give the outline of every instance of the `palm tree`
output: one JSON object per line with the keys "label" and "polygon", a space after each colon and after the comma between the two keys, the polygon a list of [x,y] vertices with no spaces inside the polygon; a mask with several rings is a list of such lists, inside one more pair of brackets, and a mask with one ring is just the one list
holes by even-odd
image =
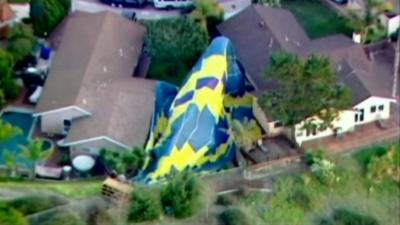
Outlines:
{"label": "palm tree", "polygon": [[31,173],[30,175],[33,180],[35,177],[35,169],[38,164],[43,162],[48,159],[51,155],[54,149],[50,149],[45,151],[43,144],[43,140],[39,139],[35,139],[35,140],[29,142],[27,146],[19,146],[22,150],[22,156],[26,159],[32,163],[31,168]]}
{"label": "palm tree", "polygon": [[[227,131],[231,139],[237,147],[236,152],[237,158],[241,155],[248,155],[248,151],[252,149],[257,140],[261,137],[261,131],[257,124],[255,120],[250,120],[246,118],[242,121],[241,121],[228,117],[229,124],[229,128]],[[249,175],[247,160],[243,160],[242,164],[239,159],[239,166],[243,171],[245,177]]]}
{"label": "palm tree", "polygon": [[16,173],[17,162],[15,154],[6,149],[4,149],[3,154],[3,158],[5,162],[6,167],[8,172],[8,176],[13,177],[15,177]]}
{"label": "palm tree", "polygon": [[22,135],[22,131],[20,128],[12,126],[12,125],[8,123],[1,120],[0,121],[0,142],[8,140],[13,137],[18,135]]}

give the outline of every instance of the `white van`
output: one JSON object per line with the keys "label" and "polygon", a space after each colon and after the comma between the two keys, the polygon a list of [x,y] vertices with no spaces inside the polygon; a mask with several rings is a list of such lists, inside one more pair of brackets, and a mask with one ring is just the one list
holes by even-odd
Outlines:
{"label": "white van", "polygon": [[153,0],[155,8],[162,8],[169,9],[178,8],[182,8],[190,6],[194,3],[193,2],[192,0]]}

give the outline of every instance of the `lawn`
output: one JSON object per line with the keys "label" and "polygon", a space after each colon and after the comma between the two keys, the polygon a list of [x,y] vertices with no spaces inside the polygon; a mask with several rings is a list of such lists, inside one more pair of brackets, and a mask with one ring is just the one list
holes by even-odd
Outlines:
{"label": "lawn", "polygon": [[294,14],[298,21],[305,30],[309,37],[313,39],[322,37],[338,33],[342,33],[351,36],[352,31],[347,25],[346,19],[338,15],[338,14],[322,4],[320,0],[282,0],[282,7],[288,9]]}
{"label": "lawn", "polygon": [[55,192],[70,198],[77,199],[83,199],[88,198],[93,196],[97,196],[101,194],[101,190],[102,180],[88,180],[84,181],[80,181],[60,182],[49,182],[35,181],[37,182],[29,181],[0,181],[0,188],[7,188],[17,190],[42,191],[50,191]]}
{"label": "lawn", "polygon": [[[399,184],[389,180],[384,180],[382,183],[373,185],[365,178],[365,172],[363,168],[369,160],[371,156],[382,155],[386,150],[388,146],[373,146],[352,155],[342,156],[335,156],[335,160],[337,164],[337,169],[340,179],[337,183],[330,187],[322,184],[309,173],[299,174],[279,178],[274,187],[275,191],[274,194],[254,193],[249,196],[242,198],[240,202],[235,204],[236,207],[240,207],[248,214],[251,219],[251,224],[298,225],[320,225],[321,218],[328,218],[335,209],[345,209],[363,215],[367,215],[373,217],[382,225],[395,225],[400,224],[400,189]],[[400,145],[397,145],[398,151],[400,151]]]}

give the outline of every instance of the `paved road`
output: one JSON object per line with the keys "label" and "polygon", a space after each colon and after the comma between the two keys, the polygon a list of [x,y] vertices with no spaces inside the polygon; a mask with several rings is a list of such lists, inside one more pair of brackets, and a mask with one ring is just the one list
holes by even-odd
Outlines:
{"label": "paved road", "polygon": [[[135,12],[138,19],[153,20],[178,17],[181,15],[179,10],[156,10],[153,6],[149,5],[143,8],[122,8],[114,7],[100,3],[100,0],[74,0],[72,6],[73,9],[77,9],[81,11],[91,12],[108,11],[112,11],[129,15]],[[226,17],[227,18],[231,17],[245,8],[251,4],[251,0],[219,0],[221,4],[225,11]]]}

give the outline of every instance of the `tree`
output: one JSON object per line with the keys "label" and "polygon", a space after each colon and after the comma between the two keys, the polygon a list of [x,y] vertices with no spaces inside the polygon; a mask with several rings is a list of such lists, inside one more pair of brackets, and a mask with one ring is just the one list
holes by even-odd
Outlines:
{"label": "tree", "polygon": [[27,220],[22,214],[16,210],[10,207],[9,207],[3,203],[0,203],[0,224],[3,225],[28,225],[28,221]]}
{"label": "tree", "polygon": [[231,120],[230,123],[230,128],[228,132],[235,143],[240,149],[247,151],[251,150],[254,146],[254,144],[261,136],[261,131],[258,126],[255,120],[248,120],[246,117],[245,120],[241,121],[237,120]]}
{"label": "tree", "polygon": [[130,150],[127,150],[121,153],[121,152],[116,151],[108,149],[104,149],[101,153],[101,157],[104,159],[106,166],[117,172],[117,173],[126,175],[130,177],[136,174],[139,169],[143,167],[146,155],[146,150],[142,147],[135,147]]}
{"label": "tree", "polygon": [[[152,61],[149,73],[150,77],[157,78],[161,75],[165,76],[169,79],[174,80],[177,84],[180,83],[187,74],[192,66],[206,48],[208,44],[209,38],[206,29],[191,19],[185,18],[179,19],[168,19],[146,22],[147,31],[145,38],[146,50],[152,58]],[[180,79],[172,79],[178,77]]]}
{"label": "tree", "polygon": [[361,35],[361,43],[364,43],[377,40],[384,37],[386,33],[385,33],[384,29],[381,25],[379,19],[379,15],[384,12],[390,8],[384,1],[378,0],[365,0],[365,8],[364,12],[354,11],[350,11],[347,13],[348,21],[348,25]]}
{"label": "tree", "polygon": [[224,211],[220,214],[220,218],[221,222],[225,225],[248,225],[252,224],[248,221],[250,221],[248,217],[241,209],[237,208],[230,208]]}
{"label": "tree", "polygon": [[26,57],[31,54],[32,51],[35,46],[37,40],[33,33],[33,30],[31,26],[21,23],[13,27],[8,37],[8,51],[12,54],[15,61],[17,62],[22,60]]}
{"label": "tree", "polygon": [[43,37],[47,37],[69,12],[69,8],[71,4],[70,0],[61,0],[63,1],[55,0],[30,0],[30,16],[33,26],[34,31],[37,36]]}
{"label": "tree", "polygon": [[269,6],[270,7],[281,7],[281,0],[256,0],[256,4],[257,3]]}
{"label": "tree", "polygon": [[27,146],[19,146],[22,150],[22,156],[26,159],[31,162],[31,173],[30,175],[33,180],[35,177],[35,169],[38,163],[44,162],[46,160],[50,157],[53,151],[52,149],[46,150],[45,150],[43,145],[44,141],[40,139],[36,139],[34,140],[29,142]]}
{"label": "tree", "polygon": [[5,100],[3,99],[12,99],[19,95],[19,87],[15,82],[13,78],[13,74],[14,60],[12,55],[6,51],[0,48],[0,107],[1,107],[5,104]]}
{"label": "tree", "polygon": [[22,131],[20,128],[12,126],[11,124],[6,122],[2,120],[0,120],[0,142],[8,140],[13,137],[18,135],[22,135]]}
{"label": "tree", "polygon": [[204,28],[206,28],[211,36],[215,36],[217,33],[216,26],[221,23],[224,19],[224,10],[219,3],[215,0],[195,0],[194,5],[195,9],[194,10],[191,14],[191,16],[195,21],[200,23]]}
{"label": "tree", "polygon": [[163,209],[166,214],[175,216],[177,218],[185,218],[193,215],[199,203],[200,193],[200,185],[197,179],[193,173],[187,171],[183,171],[183,172],[175,174],[169,182],[162,188],[161,193],[161,201]]}
{"label": "tree", "polygon": [[129,213],[128,218],[128,220],[134,222],[138,222],[151,221],[159,219],[161,212],[161,206],[159,200],[155,194],[147,190],[143,189],[137,189],[133,194],[132,198],[132,202]]}
{"label": "tree", "polygon": [[14,154],[7,149],[4,149],[3,152],[3,158],[5,162],[6,167],[8,172],[8,176],[11,177],[15,177],[16,173],[17,160],[15,154]]}
{"label": "tree", "polygon": [[[305,121],[303,129],[308,129],[317,127],[324,128],[331,126],[332,122],[337,116],[338,111],[347,108],[351,105],[351,95],[348,88],[338,84],[336,81],[336,77],[332,69],[328,58],[324,57],[312,56],[305,60],[301,59],[294,55],[287,53],[276,53],[271,58],[271,63],[270,68],[267,72],[267,78],[277,81],[279,85],[277,89],[264,94],[260,101],[262,108],[274,118],[280,121],[287,126],[292,126]],[[310,119],[314,116],[318,117],[320,121]]]}

